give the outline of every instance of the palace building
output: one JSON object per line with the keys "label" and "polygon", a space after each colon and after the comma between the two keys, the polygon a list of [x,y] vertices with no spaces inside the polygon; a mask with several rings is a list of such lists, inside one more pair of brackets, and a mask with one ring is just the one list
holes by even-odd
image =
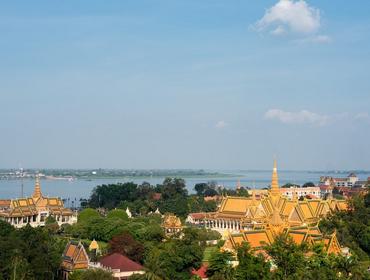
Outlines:
{"label": "palace building", "polygon": [[312,242],[324,241],[331,249],[329,250],[338,250],[332,248],[340,248],[335,236],[327,237],[323,237],[318,228],[318,222],[329,213],[333,211],[338,211],[347,209],[347,204],[345,200],[327,199],[329,200],[315,199],[308,199],[298,200],[298,193],[293,193],[292,197],[286,196],[281,191],[279,187],[276,161],[274,161],[272,177],[271,188],[266,194],[260,194],[258,199],[253,191],[251,197],[224,197],[218,210],[215,212],[197,214],[190,214],[187,221],[193,224],[218,231],[224,236],[229,236],[226,246],[233,247],[243,241],[247,241],[251,244],[252,248],[257,248],[263,244],[271,244],[276,236],[282,233],[290,234],[296,242],[301,242],[305,241]]}
{"label": "palace building", "polygon": [[7,205],[3,205],[0,209],[0,219],[4,220],[16,227],[19,228],[29,224],[34,227],[39,226],[44,226],[47,217],[52,215],[60,226],[65,223],[70,224],[77,222],[77,216],[70,209],[64,208],[63,202],[60,198],[43,196],[40,185],[39,177],[37,175],[33,194],[31,197],[6,200]]}

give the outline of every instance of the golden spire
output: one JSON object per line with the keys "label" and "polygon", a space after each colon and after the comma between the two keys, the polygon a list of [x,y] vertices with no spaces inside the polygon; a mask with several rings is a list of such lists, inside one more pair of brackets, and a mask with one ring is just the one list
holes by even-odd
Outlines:
{"label": "golden spire", "polygon": [[32,196],[34,199],[38,199],[38,198],[42,197],[42,195],[40,185],[39,175],[37,173],[36,177],[35,184],[34,192]]}
{"label": "golden spire", "polygon": [[274,195],[280,195],[279,185],[278,182],[277,165],[276,158],[274,161],[272,177],[271,188],[271,193]]}

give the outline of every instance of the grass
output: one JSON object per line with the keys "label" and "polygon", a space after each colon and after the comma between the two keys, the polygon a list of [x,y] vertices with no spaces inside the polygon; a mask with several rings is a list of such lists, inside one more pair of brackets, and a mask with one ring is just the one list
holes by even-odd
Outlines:
{"label": "grass", "polygon": [[210,258],[210,257],[212,254],[213,253],[218,250],[218,247],[216,246],[209,246],[211,247],[206,247],[204,253],[203,258],[203,262],[208,262]]}

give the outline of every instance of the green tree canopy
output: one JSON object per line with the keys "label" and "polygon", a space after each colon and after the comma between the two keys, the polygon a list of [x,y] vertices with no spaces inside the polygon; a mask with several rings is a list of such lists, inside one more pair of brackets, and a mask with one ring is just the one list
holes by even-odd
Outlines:
{"label": "green tree canopy", "polygon": [[270,279],[271,277],[270,267],[270,263],[265,261],[264,257],[260,255],[256,256],[251,251],[250,247],[248,243],[244,242],[241,246],[237,248],[237,257],[239,261],[239,264],[236,269],[234,279],[237,280],[242,280],[246,279],[253,280],[266,279]]}
{"label": "green tree canopy", "polygon": [[90,220],[91,219],[100,217],[100,214],[94,209],[90,208],[86,208],[81,211],[78,216],[78,221],[81,222],[86,222]]}
{"label": "green tree canopy", "polygon": [[118,219],[127,220],[128,218],[126,211],[125,211],[122,209],[114,209],[110,211],[109,211],[107,215],[107,218],[114,219]]}
{"label": "green tree canopy", "polygon": [[113,274],[109,272],[101,269],[89,269],[87,270],[79,270],[72,272],[69,276],[69,280],[112,280],[114,279],[112,275]]}

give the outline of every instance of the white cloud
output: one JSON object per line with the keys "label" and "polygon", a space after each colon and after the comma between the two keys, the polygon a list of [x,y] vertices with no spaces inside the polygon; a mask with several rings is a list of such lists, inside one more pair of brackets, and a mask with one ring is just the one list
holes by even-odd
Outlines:
{"label": "white cloud", "polygon": [[303,39],[297,40],[297,42],[306,43],[321,43],[325,44],[326,43],[330,43],[332,42],[332,38],[326,35],[314,35],[316,36],[311,36]]}
{"label": "white cloud", "polygon": [[261,32],[266,31],[275,36],[280,36],[290,34],[301,36],[308,36],[310,42],[321,43],[327,43],[331,41],[330,37],[326,35],[316,35],[320,28],[321,24],[320,9],[308,5],[306,1],[302,0],[279,0],[275,5],[267,9],[263,17],[255,23],[255,29]]}
{"label": "white cloud", "polygon": [[320,126],[324,126],[330,122],[332,118],[331,117],[327,115],[323,115],[308,111],[309,110],[302,110],[297,112],[293,112],[285,111],[278,109],[270,109],[265,113],[265,117],[266,119],[277,120],[283,123],[290,124],[302,124],[306,123]]}
{"label": "white cloud", "polygon": [[370,117],[369,113],[365,112],[361,112],[357,114],[354,117],[355,120],[361,120],[370,121]]}
{"label": "white cloud", "polygon": [[221,120],[219,121],[215,124],[215,126],[216,128],[221,129],[226,127],[227,125],[228,127],[228,123],[226,121],[222,120]]}

